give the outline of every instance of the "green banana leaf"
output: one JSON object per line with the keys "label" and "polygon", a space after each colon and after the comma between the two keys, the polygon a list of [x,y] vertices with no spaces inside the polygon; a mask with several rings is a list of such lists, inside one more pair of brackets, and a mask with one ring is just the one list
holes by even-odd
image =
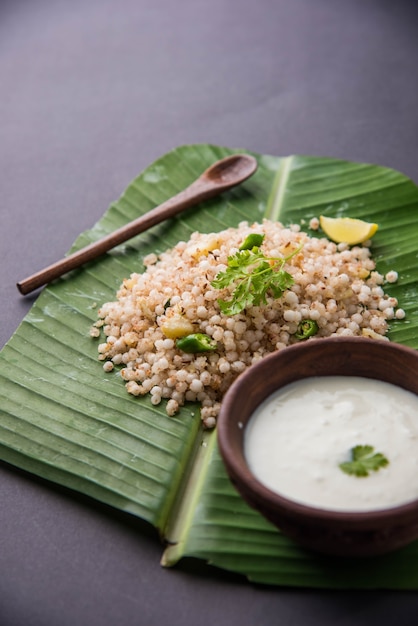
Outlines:
{"label": "green banana leaf", "polygon": [[[357,217],[379,223],[379,229],[373,240],[373,253],[381,273],[396,268],[400,280],[386,289],[397,298],[407,314],[406,320],[391,323],[390,339],[418,349],[418,190],[412,181],[396,171],[377,166],[324,158],[296,156],[282,158],[255,154],[259,164],[256,175],[238,187],[132,239],[95,261],[46,287],[0,355],[0,459],[42,477],[134,515],[157,527],[166,542],[161,564],[171,567],[184,556],[199,558],[263,584],[333,588],[418,588],[418,541],[391,555],[359,562],[321,557],[299,548],[242,501],[227,478],[216,444],[216,431],[202,431],[198,405],[185,406],[175,418],[167,418],[163,405],[155,408],[147,398],[135,398],[127,393],[119,373],[105,374],[97,357],[97,342],[88,333],[97,316],[97,309],[104,301],[113,300],[122,279],[143,268],[142,258],[151,251],[159,253],[195,231],[210,232],[265,217],[307,227],[311,217],[320,215]],[[94,227],[77,238],[73,251],[108,233],[164,201],[188,185],[211,163],[238,150],[200,144],[179,147],[158,160],[137,177]]]}

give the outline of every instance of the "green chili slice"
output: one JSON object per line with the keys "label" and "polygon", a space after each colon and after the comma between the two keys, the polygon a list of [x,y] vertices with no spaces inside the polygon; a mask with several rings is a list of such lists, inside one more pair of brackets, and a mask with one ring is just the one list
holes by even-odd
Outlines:
{"label": "green chili slice", "polygon": [[318,324],[313,320],[302,320],[299,324],[295,336],[299,339],[303,340],[308,338],[314,335],[318,332]]}
{"label": "green chili slice", "polygon": [[265,237],[265,234],[251,233],[244,240],[239,249],[240,250],[250,250],[255,247],[259,247],[262,243]]}
{"label": "green chili slice", "polygon": [[194,333],[178,339],[177,338],[176,345],[181,351],[188,353],[195,353],[212,351],[216,350],[217,346],[217,342],[207,335],[202,333]]}

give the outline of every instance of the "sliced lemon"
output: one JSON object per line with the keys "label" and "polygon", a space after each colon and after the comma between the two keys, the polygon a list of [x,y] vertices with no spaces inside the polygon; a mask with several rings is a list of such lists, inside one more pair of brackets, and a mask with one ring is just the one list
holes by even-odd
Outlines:
{"label": "sliced lemon", "polygon": [[349,245],[353,245],[361,243],[369,239],[374,235],[378,228],[377,223],[370,223],[362,220],[347,217],[333,218],[324,216],[320,216],[320,225],[325,234],[336,243],[346,243]]}

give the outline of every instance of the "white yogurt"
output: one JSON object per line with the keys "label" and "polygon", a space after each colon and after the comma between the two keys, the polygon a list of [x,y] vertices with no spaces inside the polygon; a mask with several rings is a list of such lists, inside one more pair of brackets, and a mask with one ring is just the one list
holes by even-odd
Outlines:
{"label": "white yogurt", "polygon": [[[245,434],[245,456],[251,470],[257,478],[273,491],[298,502],[331,510],[360,511],[380,509],[406,503],[418,497],[418,395],[384,382],[358,377],[331,376],[327,377],[315,377],[294,383],[270,396],[255,412],[248,423]],[[350,459],[350,450],[358,445],[369,445],[389,459],[388,465],[370,473],[366,478],[345,474],[338,465]]]}

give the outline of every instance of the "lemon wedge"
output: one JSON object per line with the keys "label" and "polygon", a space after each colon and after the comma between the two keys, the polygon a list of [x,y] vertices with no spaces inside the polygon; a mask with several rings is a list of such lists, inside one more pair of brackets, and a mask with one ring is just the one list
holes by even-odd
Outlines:
{"label": "lemon wedge", "polygon": [[325,234],[336,243],[346,243],[349,245],[353,245],[361,243],[369,239],[374,235],[378,228],[377,223],[370,223],[362,220],[347,217],[333,218],[324,216],[320,216],[320,225]]}

